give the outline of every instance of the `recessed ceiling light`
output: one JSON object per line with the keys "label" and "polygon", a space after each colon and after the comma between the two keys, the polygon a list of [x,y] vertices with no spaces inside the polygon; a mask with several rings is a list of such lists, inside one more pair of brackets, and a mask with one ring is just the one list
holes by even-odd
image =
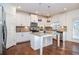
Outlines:
{"label": "recessed ceiling light", "polygon": [[67,9],[68,8],[64,8],[65,12]]}
{"label": "recessed ceiling light", "polygon": [[20,6],[16,7],[20,9],[22,7]]}

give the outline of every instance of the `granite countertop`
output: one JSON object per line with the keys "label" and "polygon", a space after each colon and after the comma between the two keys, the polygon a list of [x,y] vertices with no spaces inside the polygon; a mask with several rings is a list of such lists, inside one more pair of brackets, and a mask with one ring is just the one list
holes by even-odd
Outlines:
{"label": "granite countertop", "polygon": [[51,33],[46,33],[40,32],[36,32],[34,33],[30,33],[36,36],[47,36],[45,35],[50,36],[53,34]]}

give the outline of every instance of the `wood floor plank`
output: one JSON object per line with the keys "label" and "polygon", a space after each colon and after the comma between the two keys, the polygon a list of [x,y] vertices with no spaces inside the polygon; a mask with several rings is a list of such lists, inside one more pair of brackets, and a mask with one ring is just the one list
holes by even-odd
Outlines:
{"label": "wood floor plank", "polygon": [[[57,46],[57,40],[54,40],[52,45],[45,47],[44,47],[43,51],[43,55],[79,55],[79,43],[77,43],[66,41],[66,45],[65,43],[66,46],[64,50],[62,48],[62,44],[63,42],[61,40],[61,47],[59,49]],[[30,42],[23,42],[25,43],[17,44],[17,45],[12,47],[8,49],[6,49],[5,54],[8,55],[39,55],[39,51],[41,50],[37,50],[35,51],[31,48],[30,43]]]}

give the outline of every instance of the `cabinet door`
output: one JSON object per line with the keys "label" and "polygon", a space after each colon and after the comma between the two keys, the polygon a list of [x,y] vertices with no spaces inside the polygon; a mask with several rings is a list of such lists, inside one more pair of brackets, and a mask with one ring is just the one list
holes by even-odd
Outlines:
{"label": "cabinet door", "polygon": [[16,36],[16,41],[17,43],[22,41],[21,33],[17,33]]}
{"label": "cabinet door", "polygon": [[16,26],[21,26],[21,25],[23,22],[23,18],[21,14],[17,13],[16,16]]}
{"label": "cabinet door", "polygon": [[20,26],[22,24],[24,26],[30,26],[30,15],[28,14],[17,12],[16,16],[17,20],[16,18],[17,24],[16,22],[17,26]]}
{"label": "cabinet door", "polygon": [[52,44],[53,40],[52,42],[52,37],[51,36],[43,38],[43,46],[47,46]]}
{"label": "cabinet door", "polygon": [[38,18],[37,15],[31,15],[31,22],[38,22]]}
{"label": "cabinet door", "polygon": [[29,41],[31,36],[30,36],[29,32],[25,32],[24,34],[23,32],[23,41]]}
{"label": "cabinet door", "polygon": [[25,26],[30,26],[30,15],[24,14],[23,17],[22,21],[24,22],[22,24]]}
{"label": "cabinet door", "polygon": [[17,33],[17,38],[16,36],[17,40],[17,44],[18,42],[22,42],[29,41],[30,40],[30,36],[28,32],[20,32],[22,33]]}
{"label": "cabinet door", "polygon": [[38,21],[38,26],[46,26],[47,25],[46,20],[47,22],[47,18],[41,17],[37,18],[41,20],[42,21]]}
{"label": "cabinet door", "polygon": [[17,23],[13,20],[15,20],[15,16],[10,14],[6,14],[6,20],[7,32],[7,37],[6,48],[8,48],[14,45],[16,45],[16,28],[15,25]]}

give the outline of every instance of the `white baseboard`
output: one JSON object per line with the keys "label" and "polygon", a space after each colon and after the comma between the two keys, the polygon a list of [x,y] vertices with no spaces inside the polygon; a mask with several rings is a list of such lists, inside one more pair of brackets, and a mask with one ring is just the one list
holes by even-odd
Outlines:
{"label": "white baseboard", "polygon": [[65,40],[68,41],[79,43],[79,40],[77,39],[73,39],[71,40]]}

